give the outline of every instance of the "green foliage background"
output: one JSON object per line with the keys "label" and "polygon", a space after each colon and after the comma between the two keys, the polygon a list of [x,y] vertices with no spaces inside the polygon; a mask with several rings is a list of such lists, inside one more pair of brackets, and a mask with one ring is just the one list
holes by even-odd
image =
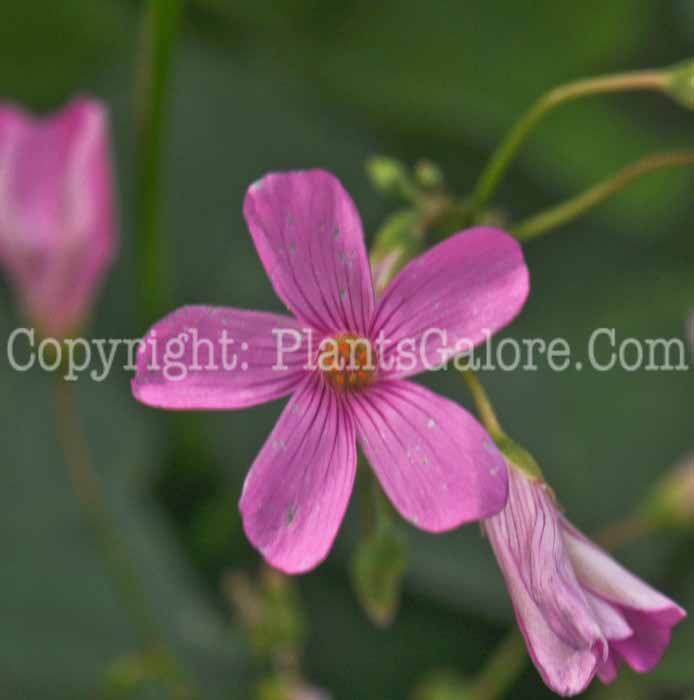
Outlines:
{"label": "green foliage background", "polygon": [[[358,203],[368,235],[378,227],[391,206],[374,193],[363,174],[366,157],[385,152],[411,162],[423,156],[440,163],[457,192],[470,188],[492,146],[535,97],[561,81],[604,72],[674,63],[694,53],[694,5],[689,1],[630,0],[537,2],[345,1],[189,0],[175,60],[164,169],[164,230],[175,305],[198,302],[280,310],[246,232],[240,208],[246,186],[267,171],[322,166],[337,174]],[[185,415],[176,425],[192,437],[186,450],[171,449],[171,419],[133,402],[125,374],[115,372],[104,385],[82,380],[78,388],[90,435],[111,501],[172,644],[212,698],[245,698],[253,663],[220,593],[219,579],[226,570],[255,570],[259,560],[244,540],[236,505],[244,474],[282,407],[274,404],[235,413]],[[0,577],[0,698],[92,699],[108,665],[133,649],[133,640],[70,492],[54,430],[50,378],[40,373],[18,374],[0,361],[0,446],[4,476],[0,490],[0,540],[5,559]],[[308,617],[306,668],[310,678],[344,700],[407,698],[425,674],[438,667],[473,673],[512,621],[511,608],[491,553],[475,526],[436,539],[408,530],[413,549],[400,616],[386,632],[371,627],[350,591],[348,569],[355,517],[351,512],[329,561],[299,582]],[[509,432],[533,451],[577,526],[592,532],[627,512],[662,472],[693,447],[694,373],[586,371],[486,374],[485,383]],[[683,336],[685,314],[694,307],[694,175],[683,169],[649,177],[578,223],[526,249],[534,289],[523,316],[506,332],[515,336],[566,337],[580,352],[595,326],[615,326],[620,337]],[[134,337],[143,333],[135,311],[133,209],[134,83],[143,5],[123,0],[5,0],[0,11],[0,95],[40,110],[53,109],[75,92],[96,93],[113,108],[123,250],[94,315],[93,334],[98,337]],[[694,144],[694,117],[657,95],[596,98],[560,109],[535,132],[496,200],[516,220],[569,195],[642,155]],[[621,560],[683,604],[694,608],[692,539],[661,534],[619,553]],[[596,683],[592,695],[627,699],[691,697],[694,692],[694,622],[683,623],[660,670],[644,679],[627,676],[607,692]],[[451,374],[428,377],[424,382],[469,405],[464,387]],[[550,697],[531,668],[510,696],[520,698]],[[19,323],[5,288],[0,291],[0,338]]]}

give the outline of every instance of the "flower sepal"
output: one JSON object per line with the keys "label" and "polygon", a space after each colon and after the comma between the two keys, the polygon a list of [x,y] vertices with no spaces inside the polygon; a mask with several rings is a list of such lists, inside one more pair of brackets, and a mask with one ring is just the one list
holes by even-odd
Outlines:
{"label": "flower sepal", "polygon": [[679,104],[687,109],[694,110],[694,59],[689,59],[672,67],[668,72],[666,81],[665,92],[674,100]]}
{"label": "flower sepal", "polygon": [[370,254],[370,260],[376,294],[380,294],[405,264],[421,253],[423,245],[423,240],[419,224],[421,216],[416,209],[403,209],[392,214],[385,222],[376,235]]}
{"label": "flower sepal", "polygon": [[531,454],[527,450],[504,433],[502,433],[494,437],[494,442],[512,467],[514,467],[528,477],[535,480],[544,482],[544,478],[540,466]]}
{"label": "flower sepal", "polygon": [[694,530],[694,452],[686,457],[659,482],[654,487],[644,502],[639,515],[650,526],[657,529],[670,530]]}
{"label": "flower sepal", "polygon": [[391,507],[374,478],[364,469],[361,475],[363,482],[363,499],[361,504],[364,527],[354,552],[352,563],[352,578],[356,595],[363,609],[373,624],[379,627],[385,627],[392,623],[397,613],[400,601],[403,577],[407,562],[407,545],[395,521]]}

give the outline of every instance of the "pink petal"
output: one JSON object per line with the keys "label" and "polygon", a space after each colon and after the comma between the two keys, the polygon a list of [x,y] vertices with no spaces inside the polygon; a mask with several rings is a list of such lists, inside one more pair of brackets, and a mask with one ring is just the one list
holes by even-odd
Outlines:
{"label": "pink petal", "polygon": [[630,638],[634,633],[624,616],[616,606],[586,591],[585,595],[599,624],[603,634],[610,642]]}
{"label": "pink petal", "polygon": [[619,665],[620,661],[618,653],[613,650],[611,650],[607,660],[600,664],[597,673],[602,683],[607,684],[612,683],[617,678]]}
{"label": "pink petal", "polygon": [[616,640],[611,644],[610,656],[607,663],[598,671],[602,683],[610,683],[616,679],[619,667],[622,662],[626,663],[637,672],[647,672],[653,669],[660,661],[670,643],[671,635],[671,625],[664,621],[656,614],[624,609],[623,613],[626,620],[632,630],[632,634],[625,638]]}
{"label": "pink petal", "polygon": [[[148,333],[138,355],[136,375],[132,382],[133,395],[142,403],[167,409],[236,409],[258,404],[285,396],[298,386],[306,372],[303,367],[307,362],[306,337],[299,322],[291,318],[270,313],[206,306],[186,306],[175,311],[156,324]],[[276,337],[272,331],[284,331],[282,346],[288,348],[301,339],[301,348],[278,357]]]}
{"label": "pink petal", "polygon": [[92,304],[97,289],[113,256],[116,239],[112,194],[108,116],[104,106],[97,101],[80,99],[72,102],[60,112],[42,119],[35,118],[12,106],[0,106],[0,259],[6,267],[21,305],[44,334],[62,337],[76,331]]}
{"label": "pink petal", "polygon": [[687,615],[685,611],[668,598],[654,589],[621,566],[603,550],[586,538],[564,519],[562,523],[565,535],[566,546],[581,584],[604,599],[621,607],[646,612],[656,616],[660,625],[674,625]]}
{"label": "pink petal", "polygon": [[364,392],[350,395],[349,399],[361,447],[381,482],[388,496],[403,517],[424,530],[435,532],[444,531],[498,512],[505,503],[507,491],[507,471],[505,461],[487,434],[474,418],[458,405],[413,383],[397,380],[378,382]]}
{"label": "pink petal", "polygon": [[271,565],[289,574],[301,573],[313,568],[327,556],[344,515],[353,486],[356,469],[356,444],[354,426],[338,395],[317,375],[309,375],[293,396],[254,463],[246,479],[240,505],[245,530],[249,539]]}
{"label": "pink petal", "polygon": [[488,521],[486,527],[495,550],[503,548],[513,560],[516,574],[522,581],[528,593],[540,611],[545,622],[557,637],[573,648],[586,650],[601,649],[603,657],[607,655],[607,644],[594,610],[577,580],[565,547],[557,507],[552,496],[543,483],[529,478],[514,468],[509,468],[509,493],[507,505],[502,512]]}
{"label": "pink petal", "polygon": [[[520,246],[513,238],[499,230],[479,227],[455,235],[408,264],[386,289],[377,306],[371,330],[372,338],[381,335],[392,345],[383,355],[385,362],[392,362],[397,352],[397,344],[407,339],[416,341],[417,359],[412,366],[393,370],[394,376],[405,377],[432,368],[456,355],[469,350],[509,323],[523,307],[529,291],[529,275]],[[443,340],[437,329],[445,332],[447,337]]]}
{"label": "pink petal", "polygon": [[[564,519],[565,540],[578,577],[583,585],[618,608],[633,632],[630,637],[611,640],[612,659],[616,668],[622,659],[635,670],[641,672],[649,671],[660,661],[670,641],[672,627],[686,616],[685,611],[673,602],[622,567],[603,550],[589,540]],[[600,677],[608,683],[615,677],[610,666]]]}
{"label": "pink petal", "polygon": [[521,568],[524,564],[518,558],[506,529],[499,526],[501,516],[497,517],[485,522],[485,530],[488,535],[506,582],[519,626],[523,635],[531,658],[546,684],[555,692],[563,696],[571,696],[583,692],[595,675],[602,654],[599,648],[595,650],[589,646],[579,646],[569,643],[555,632],[548,622],[543,610],[530,593]]}
{"label": "pink petal", "polygon": [[625,615],[634,632],[633,636],[623,640],[616,641],[613,645],[623,660],[637,672],[647,672],[653,669],[660,661],[670,643],[671,635],[671,624],[661,624],[657,617],[653,617],[649,613],[630,610],[625,610]]}
{"label": "pink petal", "polygon": [[338,180],[330,173],[318,170],[269,174],[249,188],[244,205],[244,213],[259,255],[278,296],[296,316],[318,330],[330,335],[341,331],[365,334],[373,311],[374,295],[361,222],[353,202]]}

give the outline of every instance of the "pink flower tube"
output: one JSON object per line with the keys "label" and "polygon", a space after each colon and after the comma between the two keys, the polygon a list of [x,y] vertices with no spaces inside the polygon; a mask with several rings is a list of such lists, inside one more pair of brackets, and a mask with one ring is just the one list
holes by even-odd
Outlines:
{"label": "pink flower tube", "polygon": [[43,335],[62,338],[77,331],[92,306],[96,292],[113,257],[116,236],[113,210],[108,117],[105,107],[96,100],[76,99],[56,114],[38,119],[11,105],[0,104],[0,261],[6,271],[22,309]]}
{"label": "pink flower tube", "polygon": [[520,627],[532,660],[548,686],[560,695],[576,695],[584,690],[596,674],[607,684],[615,679],[621,662],[639,672],[649,671],[658,664],[670,641],[671,628],[686,616],[685,611],[622,567],[603,550],[576,530],[559,511],[553,495],[545,483],[509,467],[509,500],[504,511],[483,523],[506,581]]}
{"label": "pink flower tube", "polygon": [[[392,503],[407,520],[425,530],[438,533],[499,512],[507,498],[506,461],[478,422],[460,406],[407,379],[453,355],[459,338],[476,345],[510,322],[522,308],[529,290],[528,272],[518,242],[499,230],[480,227],[452,236],[403,268],[376,302],[361,223],[353,202],[334,175],[316,170],[268,175],[248,190],[244,211],[257,251],[276,292],[294,317],[264,312],[202,306],[181,308],[155,325],[148,337],[158,342],[143,344],[132,392],[144,404],[171,409],[238,409],[291,395],[290,400],[248,474],[240,503],[246,535],[272,565],[290,574],[310,570],[327,555],[343,518],[355,478],[357,439]],[[348,342],[356,341],[359,348],[350,369],[320,367],[321,352],[307,350],[307,329],[316,338],[316,347],[334,346],[337,361],[346,359]],[[239,363],[227,371],[219,362],[219,341],[225,330],[236,344]],[[294,331],[300,338],[278,364],[277,335]],[[390,361],[404,339],[418,349],[404,367]],[[167,345],[187,371],[166,374]],[[367,361],[380,335],[392,344],[371,362]],[[194,331],[201,357],[192,343],[179,347]],[[213,351],[218,363],[209,363]]]}

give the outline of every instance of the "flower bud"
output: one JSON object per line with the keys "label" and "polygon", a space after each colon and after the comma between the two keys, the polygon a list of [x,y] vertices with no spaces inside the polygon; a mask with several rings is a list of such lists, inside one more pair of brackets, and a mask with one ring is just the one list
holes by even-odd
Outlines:
{"label": "flower bud", "polygon": [[652,490],[644,505],[642,512],[645,519],[656,527],[667,529],[694,529],[694,452],[681,462],[662,479]]}
{"label": "flower bud", "polygon": [[375,188],[384,192],[396,192],[401,188],[402,184],[408,182],[409,178],[405,166],[397,160],[393,158],[385,156],[375,156],[368,160],[366,166],[368,175]]}
{"label": "flower bud", "polygon": [[425,189],[433,189],[440,188],[444,182],[444,176],[442,170],[435,164],[427,160],[422,160],[416,164],[414,173],[417,183]]}
{"label": "flower bud", "polygon": [[353,562],[353,580],[357,596],[362,606],[373,623],[381,627],[386,626],[392,622],[397,611],[400,599],[402,579],[406,566],[406,546],[400,534],[392,521],[383,519],[374,530],[365,535],[358,543]]}
{"label": "flower bud", "polygon": [[33,117],[14,105],[0,104],[0,261],[6,272],[22,310],[43,335],[63,338],[77,331],[90,310],[94,297],[114,254],[116,236],[113,210],[108,117],[105,107],[96,100],[76,99],[56,114],[41,118]]}
{"label": "flower bud", "polygon": [[415,210],[408,209],[397,212],[388,218],[376,236],[370,256],[375,289],[377,294],[381,293],[399,270],[408,262],[419,254],[422,244],[422,236],[419,226],[421,215]]}
{"label": "flower bud", "polygon": [[677,102],[681,105],[688,109],[694,109],[694,60],[689,60],[672,67],[667,75],[665,88],[665,92]]}

